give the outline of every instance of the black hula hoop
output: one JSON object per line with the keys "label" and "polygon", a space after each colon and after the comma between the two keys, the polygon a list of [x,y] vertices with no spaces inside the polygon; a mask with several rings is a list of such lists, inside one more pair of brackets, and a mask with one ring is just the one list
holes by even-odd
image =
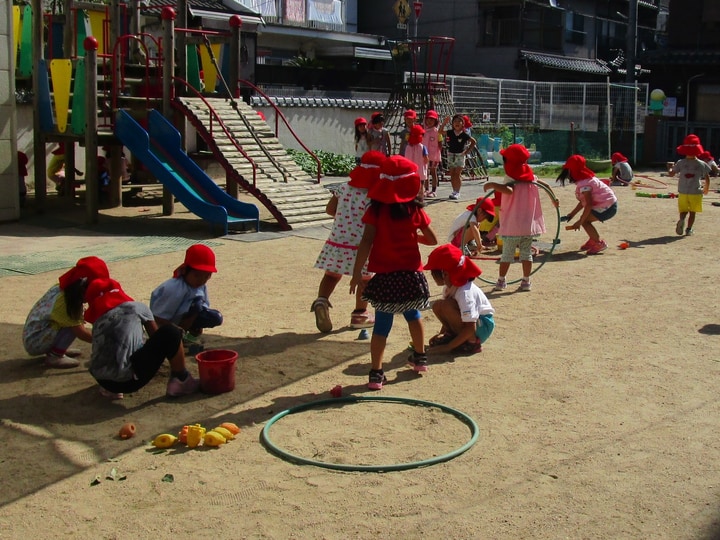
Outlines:
{"label": "black hula hoop", "polygon": [[[479,436],[479,428],[473,419],[461,411],[437,403],[410,398],[371,396],[349,396],[338,398],[320,400],[296,406],[281,412],[269,420],[261,432],[261,441],[267,449],[279,457],[294,463],[306,465],[312,465],[324,468],[343,471],[376,472],[385,472],[406,470],[428,466],[448,461],[462,454],[475,444]],[[469,441],[454,451],[438,456],[424,460],[397,464],[373,465],[360,465],[331,463],[314,460],[295,455],[280,448],[271,439],[269,433],[273,425],[286,416],[324,405],[335,405],[345,403],[371,402],[369,401],[397,403],[436,408],[455,417],[468,426],[472,435]]]}
{"label": "black hula hoop", "polygon": [[[531,275],[535,274],[550,258],[556,246],[559,242],[560,226],[560,215],[559,206],[552,205],[556,213],[556,229],[555,236],[552,242],[551,248],[547,251],[539,264],[534,267],[530,274]],[[463,238],[477,209],[495,190],[489,190],[484,197],[478,200],[470,213],[463,229]],[[552,201],[556,200],[550,188],[539,182],[533,181],[532,183],[542,188],[550,197]],[[479,276],[476,278],[487,284],[494,284],[495,282]],[[522,278],[506,282],[511,285],[520,282]],[[484,260],[500,260],[494,257],[492,258],[487,258]],[[472,259],[478,259],[483,260],[482,256],[478,257],[472,257]],[[506,185],[513,185],[517,182],[512,182]],[[465,251],[463,246],[463,253]]]}

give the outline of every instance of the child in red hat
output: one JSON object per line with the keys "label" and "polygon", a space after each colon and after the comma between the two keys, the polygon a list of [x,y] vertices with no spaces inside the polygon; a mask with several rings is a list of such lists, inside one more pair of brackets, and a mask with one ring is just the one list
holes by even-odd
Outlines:
{"label": "child in red hat", "polygon": [[185,331],[184,340],[189,345],[197,344],[200,336],[205,328],[212,328],[222,324],[223,318],[220,312],[211,308],[206,284],[217,269],[215,263],[215,254],[211,248],[202,244],[196,244],[187,248],[183,264],[174,271],[173,277],[160,284],[151,294],[150,307],[158,325],[175,324]]}
{"label": "child in red hat", "polygon": [[[507,288],[506,277],[510,264],[514,261],[515,249],[519,249],[520,258],[523,274],[520,291],[531,291],[530,277],[533,262],[532,247],[533,240],[546,231],[539,193],[538,180],[528,163],[529,152],[522,144],[513,144],[500,151],[503,158],[505,174],[505,183],[487,182],[484,186],[484,191],[493,190],[502,193],[502,213],[498,233],[503,239],[503,248],[499,268],[499,275],[494,290],[501,291]],[[553,193],[553,202],[557,208],[558,202]],[[543,183],[548,189],[552,192],[548,185]]]}
{"label": "child in red hat", "polygon": [[[705,151],[697,135],[691,134],[685,137],[683,144],[677,147],[677,153],[685,157],[677,162],[669,169],[669,177],[678,176],[678,203],[679,219],[676,224],[676,235],[683,235],[683,228],[686,235],[692,235],[696,214],[702,212],[703,195],[708,195],[709,189],[711,167],[698,157]],[[685,229],[685,217],[689,218]]]}
{"label": "child in red hat", "polygon": [[[88,288],[85,296],[88,306],[85,319],[93,324],[92,337],[92,353],[89,370],[100,386],[100,393],[109,399],[123,399],[125,393],[135,392],[146,385],[154,378],[165,359],[169,361],[171,372],[165,395],[172,397],[189,394],[198,390],[199,382],[187,371],[182,340],[182,330],[174,325],[158,326],[149,307],[142,303],[136,302],[124,292],[120,284],[112,279],[104,278],[93,281]],[[149,337],[145,341],[144,331]]]}
{"label": "child in red hat", "polygon": [[628,158],[619,152],[614,152],[611,157],[612,169],[611,184],[615,186],[627,186],[633,181],[633,170],[629,163]]}
{"label": "child in red hat", "polygon": [[374,112],[371,116],[368,132],[369,150],[378,151],[382,153],[386,156],[390,156],[391,152],[391,143],[388,130],[384,127],[385,119],[384,115],[380,112]]}
{"label": "child in red hat", "polygon": [[429,161],[428,166],[428,174],[431,181],[431,186],[427,180],[425,186],[425,197],[431,198],[435,198],[437,189],[439,183],[438,172],[438,167],[441,161],[441,149],[442,145],[439,127],[439,114],[433,109],[426,111],[424,125],[425,133],[423,137],[423,143],[427,149]]}
{"label": "child in red hat", "polygon": [[[311,311],[315,313],[316,325],[320,332],[329,333],[333,327],[329,312],[331,305],[329,299],[343,275],[352,275],[359,244],[363,234],[364,226],[362,218],[369,204],[368,189],[379,177],[381,165],[386,158],[381,152],[372,151],[364,153],[361,163],[350,172],[350,180],[335,191],[327,205],[326,212],[334,218],[332,230],[321,251],[314,266],[325,271],[318,290],[318,296],[311,306]],[[367,311],[367,301],[362,298],[361,288],[357,288],[355,309],[351,315],[350,328],[368,328],[374,326],[374,316]],[[366,264],[362,271],[363,280],[369,280],[372,274],[368,273]]]}
{"label": "child in red hat", "polygon": [[448,240],[453,246],[457,247],[464,253],[468,255],[474,255],[482,249],[484,240],[480,228],[483,223],[491,223],[495,221],[496,215],[494,201],[489,197],[479,197],[475,202],[467,206],[465,211],[456,217],[450,229]]}
{"label": "child in red hat", "polygon": [[32,307],[26,319],[23,329],[23,344],[29,355],[45,355],[45,366],[56,368],[68,368],[77,367],[80,363],[75,357],[80,355],[80,350],[68,348],[76,338],[91,343],[91,334],[84,324],[84,296],[88,287],[94,280],[110,277],[106,263],[98,257],[90,256],[78,260],[75,266],[60,276],[58,283],[52,286]]}
{"label": "child in red hat", "polygon": [[434,301],[431,308],[442,325],[440,332],[430,339],[428,353],[435,354],[454,352],[464,354],[474,354],[482,350],[482,344],[488,340],[495,328],[494,309],[481,289],[472,281],[483,273],[476,264],[463,254],[459,248],[450,244],[445,244],[432,251],[423,269],[430,271],[437,285],[444,285],[442,299]]}
{"label": "child in red hat", "polygon": [[447,149],[447,164],[451,177],[452,191],[448,198],[455,201],[459,198],[462,181],[461,175],[465,166],[466,156],[476,145],[476,141],[467,133],[463,116],[456,114],[450,119],[449,117],[444,120],[443,127],[449,122],[451,122],[451,128],[446,131],[444,135],[444,139]]}
{"label": "child in red hat", "polygon": [[355,160],[356,164],[359,164],[363,155],[369,150],[369,140],[367,126],[367,120],[362,117],[357,117],[354,122],[354,136]]}
{"label": "child in red hat", "polygon": [[416,111],[412,109],[409,109],[404,111],[403,115],[404,125],[401,131],[397,135],[400,139],[400,145],[397,154],[402,156],[406,156],[406,150],[411,134],[412,128],[416,125],[418,120]]}
{"label": "child in red hat", "polygon": [[710,166],[711,170],[710,176],[717,177],[720,173],[720,168],[712,155],[709,151],[706,150],[698,157],[703,161]]}
{"label": "child in red hat", "polygon": [[[418,244],[433,245],[437,243],[436,235],[430,225],[430,219],[416,199],[420,186],[416,165],[402,156],[393,156],[382,162],[380,177],[368,190],[371,203],[363,218],[365,226],[355,262],[350,290],[353,294],[359,286],[363,291],[363,298],[375,307],[375,323],[371,340],[371,366],[368,389],[380,390],[387,380],[383,370],[383,358],[388,336],[392,327],[395,314],[402,314],[408,323],[414,349],[409,361],[416,372],[427,372],[427,360],[424,347],[424,332],[420,310],[428,306],[429,292],[427,281],[422,271],[422,263]],[[363,278],[363,268],[366,261],[368,270],[375,275],[366,283]]]}
{"label": "child in red hat", "polygon": [[418,168],[418,174],[421,184],[418,196],[422,199],[424,195],[424,187],[427,181],[428,166],[429,162],[428,151],[423,142],[423,137],[425,132],[423,127],[419,125],[413,125],[410,129],[410,131],[403,155],[409,160],[413,162]]}

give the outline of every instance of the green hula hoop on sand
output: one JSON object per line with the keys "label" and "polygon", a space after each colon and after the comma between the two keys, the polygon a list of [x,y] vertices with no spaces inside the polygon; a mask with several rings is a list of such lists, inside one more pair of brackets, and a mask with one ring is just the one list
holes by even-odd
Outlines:
{"label": "green hula hoop on sand", "polygon": [[[553,205],[556,215],[556,231],[550,248],[545,254],[540,263],[534,267],[530,274],[531,275],[535,274],[550,258],[554,250],[556,245],[560,243],[559,237],[560,231],[560,213],[559,208]],[[463,238],[467,229],[470,225],[471,219],[480,205],[493,194],[495,190],[489,190],[484,197],[478,199],[465,224],[463,231]],[[555,198],[550,188],[541,183],[533,181],[532,183],[543,189],[550,197],[554,202]],[[489,280],[478,275],[478,279],[485,283],[494,284],[495,280]],[[507,282],[509,285],[521,282],[521,278]],[[517,182],[513,182],[507,185],[512,185]]]}
{"label": "green hula hoop on sand", "polygon": [[[405,470],[433,465],[450,460],[462,454],[475,444],[479,436],[479,428],[473,419],[461,411],[433,402],[409,398],[369,396],[348,396],[339,398],[320,400],[296,406],[281,412],[269,420],[261,432],[261,442],[274,454],[288,461],[305,465],[312,465],[329,469],[345,471],[374,472],[385,472]],[[273,442],[270,436],[270,430],[280,419],[291,414],[296,414],[310,409],[327,405],[352,404],[371,401],[378,402],[397,403],[436,408],[455,417],[468,426],[472,435],[469,441],[457,449],[449,453],[424,460],[405,463],[378,465],[362,465],[331,463],[314,460],[295,455],[280,448]]]}

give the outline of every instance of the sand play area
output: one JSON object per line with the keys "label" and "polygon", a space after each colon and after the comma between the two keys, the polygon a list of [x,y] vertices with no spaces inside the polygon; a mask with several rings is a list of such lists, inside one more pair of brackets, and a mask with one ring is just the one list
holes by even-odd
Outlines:
{"label": "sand play area", "polygon": [[[630,187],[615,188],[620,203],[617,217],[598,227],[610,248],[595,257],[577,251],[587,236],[562,228],[554,254],[533,277],[533,291],[492,292],[490,283],[480,283],[496,310],[497,330],[476,356],[434,358],[424,377],[406,368],[408,326],[397,317],[386,350],[387,385],[379,393],[366,390],[370,344],[347,326],[353,305],[347,278],[331,297],[334,332],[319,334],[310,309],[322,273],[312,267],[328,231],[321,229],[212,237],[201,221],[179,209],[175,216],[163,217],[157,199],[103,212],[99,227],[84,228],[81,212],[59,211],[0,226],[2,309],[0,408],[0,538],[167,539],[173,538],[312,539],[524,539],[701,539],[720,538],[720,267],[718,257],[720,230],[720,184],[715,178],[691,237],[675,235],[676,200],[638,196]],[[237,351],[236,386],[232,393],[165,398],[167,367],[146,387],[118,402],[105,400],[85,367],[54,371],[23,351],[20,332],[30,307],[76,259],[91,253],[105,258],[113,275],[135,299],[148,303],[151,291],[182,261],[184,249],[194,241],[206,241],[215,249],[219,271],[209,282],[212,305],[224,313],[224,325],[205,334],[205,347]],[[347,396],[384,396],[437,403],[468,415],[478,426],[477,442],[457,457],[432,465],[384,472],[342,471],[290,462],[269,451],[259,440],[267,422],[283,410],[329,397],[337,384]],[[453,452],[471,439],[470,427],[442,409],[392,401],[359,401],[325,405],[287,416],[272,425],[272,441],[291,454],[334,464],[380,465],[420,462]],[[197,423],[209,428],[231,421],[243,429],[236,439],[218,448],[176,446],[160,452],[148,443],[157,435]],[[482,192],[476,181],[465,186],[460,201],[447,201],[448,183],[426,209],[443,241],[454,218]],[[575,205],[573,186],[555,188],[564,215]],[[128,420],[138,426],[135,438],[121,441],[117,430]],[[482,277],[494,282],[498,263],[481,259]],[[440,329],[430,310],[424,313],[426,338]],[[655,194],[675,191],[673,180],[652,176],[670,183],[667,189],[637,188]],[[508,279],[519,279],[519,265],[512,266]],[[83,362],[89,358],[89,346],[82,342]],[[548,204],[549,226],[558,223]],[[431,249],[421,245],[424,261]]]}

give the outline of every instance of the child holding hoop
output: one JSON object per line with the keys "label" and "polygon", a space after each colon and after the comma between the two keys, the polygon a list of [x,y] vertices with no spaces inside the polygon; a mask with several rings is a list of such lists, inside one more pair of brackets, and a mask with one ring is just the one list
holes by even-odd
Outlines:
{"label": "child holding hoop", "polygon": [[520,291],[530,291],[532,287],[530,277],[533,262],[532,241],[546,231],[540,199],[538,184],[542,184],[550,193],[556,208],[559,203],[550,187],[538,179],[527,162],[529,158],[529,151],[522,144],[513,144],[500,151],[503,158],[505,174],[505,183],[491,182],[484,184],[484,191],[494,190],[502,194],[501,219],[498,232],[504,242],[499,267],[499,276],[493,291],[504,291],[507,287],[506,278],[510,265],[514,260],[516,248],[519,248],[519,256],[523,274],[520,286]]}
{"label": "child holding hoop", "polygon": [[[578,220],[565,228],[578,231],[581,226],[588,235],[589,239],[580,249],[590,255],[598,254],[607,248],[606,242],[600,238],[599,234],[593,223],[598,221],[604,222],[614,217],[617,212],[617,198],[611,188],[597,178],[592,170],[586,167],[586,159],[580,155],[574,155],[569,157],[563,167],[567,171],[571,182],[576,183],[575,196],[579,202],[571,212],[561,218],[561,221],[570,221],[576,214],[580,213]],[[561,178],[563,185],[565,180]]]}
{"label": "child holding hoop", "polygon": [[[418,244],[433,245],[437,243],[436,235],[430,225],[431,221],[416,198],[421,185],[416,165],[402,156],[393,156],[382,162],[379,179],[369,188],[368,195],[372,201],[363,218],[365,226],[355,262],[350,290],[353,295],[359,286],[363,291],[363,298],[371,303],[375,309],[375,322],[370,346],[372,363],[369,375],[368,389],[380,390],[387,381],[383,368],[383,358],[388,336],[392,328],[395,314],[402,314],[408,324],[414,350],[408,361],[416,372],[424,372],[428,369],[424,341],[424,330],[420,310],[428,307],[429,287],[425,278]],[[368,271],[376,273],[367,283],[363,278],[363,267],[367,259]]]}

